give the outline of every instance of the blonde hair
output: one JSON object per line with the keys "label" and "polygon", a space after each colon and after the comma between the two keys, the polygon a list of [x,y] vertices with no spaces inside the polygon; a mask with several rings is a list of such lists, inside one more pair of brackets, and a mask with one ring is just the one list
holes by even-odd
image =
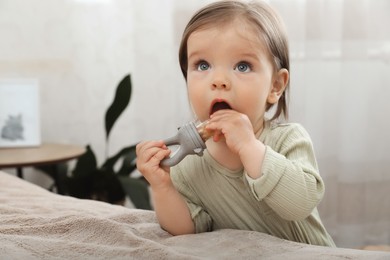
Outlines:
{"label": "blonde hair", "polygon": [[[209,4],[196,12],[190,20],[184,30],[179,50],[179,59],[181,70],[185,79],[187,80],[188,59],[187,54],[187,42],[189,37],[194,31],[217,25],[225,24],[237,18],[248,23],[258,32],[259,37],[264,43],[274,62],[275,72],[283,68],[289,71],[289,56],[288,43],[282,20],[279,16],[270,6],[263,2],[254,1],[246,3],[247,2],[225,0]],[[277,103],[277,107],[275,113],[271,119],[272,120],[279,118],[282,114],[287,119],[288,115],[287,98],[289,83],[288,82],[285,90]],[[267,104],[267,112],[272,106],[272,104]]]}

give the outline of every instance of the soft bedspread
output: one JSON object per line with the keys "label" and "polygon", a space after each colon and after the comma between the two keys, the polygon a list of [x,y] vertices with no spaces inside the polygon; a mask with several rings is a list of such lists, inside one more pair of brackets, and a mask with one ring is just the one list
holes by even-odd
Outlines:
{"label": "soft bedspread", "polygon": [[283,240],[261,233],[248,231],[230,230],[223,230],[207,233],[174,237],[161,229],[158,224],[154,212],[127,208],[89,200],[83,200],[55,194],[4,172],[0,172],[0,259],[390,259],[390,254],[383,252],[376,252],[347,249],[336,249],[306,245]]}

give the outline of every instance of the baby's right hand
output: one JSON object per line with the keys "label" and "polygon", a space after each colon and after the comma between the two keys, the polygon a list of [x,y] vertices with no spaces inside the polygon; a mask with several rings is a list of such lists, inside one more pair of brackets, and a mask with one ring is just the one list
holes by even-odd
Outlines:
{"label": "baby's right hand", "polygon": [[151,188],[158,187],[162,187],[171,183],[169,173],[169,168],[161,167],[160,163],[165,157],[169,156],[170,152],[171,152],[164,143],[163,141],[144,141],[139,143],[136,147],[136,153],[137,157],[136,161],[137,165],[137,168],[149,183],[151,186]]}

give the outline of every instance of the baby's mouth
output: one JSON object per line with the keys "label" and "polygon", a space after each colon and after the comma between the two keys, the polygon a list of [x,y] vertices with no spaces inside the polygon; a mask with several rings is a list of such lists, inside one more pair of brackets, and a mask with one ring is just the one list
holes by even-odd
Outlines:
{"label": "baby's mouth", "polygon": [[227,109],[232,109],[230,105],[227,102],[223,101],[217,101],[213,103],[210,109],[210,115],[211,115],[216,112],[220,110]]}

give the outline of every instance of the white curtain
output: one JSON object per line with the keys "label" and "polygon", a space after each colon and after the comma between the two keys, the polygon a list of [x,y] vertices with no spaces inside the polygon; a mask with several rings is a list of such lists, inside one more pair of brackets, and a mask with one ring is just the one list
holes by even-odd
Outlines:
{"label": "white curtain", "polygon": [[269,1],[279,10],[285,20],[290,40],[291,66],[291,121],[300,122],[307,128],[313,139],[321,174],[326,183],[326,194],[319,208],[323,220],[339,247],[357,247],[369,244],[390,244],[390,155],[388,151],[390,143],[390,124],[389,120],[390,98],[390,1],[384,0],[300,0],[278,1]]}

